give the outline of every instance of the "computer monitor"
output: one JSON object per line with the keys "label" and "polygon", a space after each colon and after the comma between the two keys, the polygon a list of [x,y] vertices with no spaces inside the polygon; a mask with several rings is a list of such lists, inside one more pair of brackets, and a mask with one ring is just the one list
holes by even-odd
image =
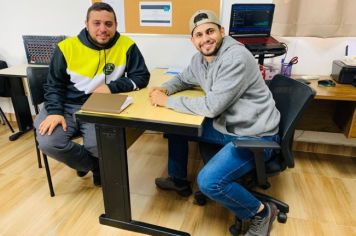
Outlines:
{"label": "computer monitor", "polygon": [[275,5],[273,4],[233,4],[232,6],[230,22],[229,35],[242,36],[246,35],[251,36],[269,36],[271,31],[274,11]]}
{"label": "computer monitor", "polygon": [[49,65],[55,49],[58,43],[66,38],[66,37],[62,35],[60,36],[54,36],[34,35],[23,35],[23,41],[26,53],[27,60],[29,64],[34,64]]}

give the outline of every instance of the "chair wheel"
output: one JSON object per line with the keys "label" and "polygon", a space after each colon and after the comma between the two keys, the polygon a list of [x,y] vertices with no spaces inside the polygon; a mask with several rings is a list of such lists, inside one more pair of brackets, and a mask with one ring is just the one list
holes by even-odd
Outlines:
{"label": "chair wheel", "polygon": [[266,190],[271,187],[271,185],[268,181],[266,184],[259,186],[264,190]]}
{"label": "chair wheel", "polygon": [[287,214],[282,212],[279,212],[277,218],[278,222],[281,223],[286,223],[287,219]]}
{"label": "chair wheel", "polygon": [[199,191],[194,194],[195,203],[198,205],[202,206],[206,205],[207,201],[206,196],[201,192]]}

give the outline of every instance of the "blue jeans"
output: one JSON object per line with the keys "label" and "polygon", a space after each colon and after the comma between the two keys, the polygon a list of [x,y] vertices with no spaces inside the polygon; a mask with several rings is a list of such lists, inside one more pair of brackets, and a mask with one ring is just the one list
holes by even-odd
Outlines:
{"label": "blue jeans", "polygon": [[[255,215],[261,203],[248,191],[242,186],[235,181],[255,168],[253,155],[251,151],[247,149],[241,149],[235,148],[232,142],[234,140],[246,140],[275,141],[279,142],[279,135],[260,137],[236,136],[223,134],[214,129],[212,125],[212,120],[209,119],[204,123],[202,136],[193,138],[191,137],[167,134],[169,151],[168,170],[168,174],[173,177],[179,179],[185,179],[187,175],[188,149],[188,140],[194,140],[208,143],[224,145],[222,149],[215,154],[201,170],[197,177],[197,181],[200,191],[204,193],[209,198],[218,202],[230,210],[240,219],[248,219]],[[265,149],[265,162],[271,157],[271,150]]]}

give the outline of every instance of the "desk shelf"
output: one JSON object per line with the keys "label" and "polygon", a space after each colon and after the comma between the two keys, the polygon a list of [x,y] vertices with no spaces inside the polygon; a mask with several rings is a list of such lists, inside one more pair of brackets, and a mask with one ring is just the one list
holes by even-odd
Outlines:
{"label": "desk shelf", "polygon": [[345,158],[345,157],[350,158],[356,158],[356,139],[347,138],[344,134],[340,133],[324,132],[310,131],[296,130],[294,138],[293,151],[299,151],[304,152],[317,153],[329,155],[333,158],[337,156]]}

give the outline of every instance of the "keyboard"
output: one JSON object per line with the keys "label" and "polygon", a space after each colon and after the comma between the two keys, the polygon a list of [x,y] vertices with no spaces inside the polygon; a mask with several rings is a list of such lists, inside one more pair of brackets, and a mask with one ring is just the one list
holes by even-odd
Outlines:
{"label": "keyboard", "polygon": [[236,40],[246,45],[255,44],[274,44],[278,42],[277,40],[276,40],[272,37],[247,37],[245,38],[237,37]]}
{"label": "keyboard", "polygon": [[250,50],[257,50],[262,49],[267,50],[276,49],[280,49],[284,47],[279,43],[268,43],[270,44],[261,43],[259,44],[248,44],[244,46]]}
{"label": "keyboard", "polygon": [[23,35],[23,41],[25,48],[26,55],[28,63],[31,64],[49,65],[53,54],[57,44],[61,41],[65,39],[65,36],[56,36],[34,35]]}

